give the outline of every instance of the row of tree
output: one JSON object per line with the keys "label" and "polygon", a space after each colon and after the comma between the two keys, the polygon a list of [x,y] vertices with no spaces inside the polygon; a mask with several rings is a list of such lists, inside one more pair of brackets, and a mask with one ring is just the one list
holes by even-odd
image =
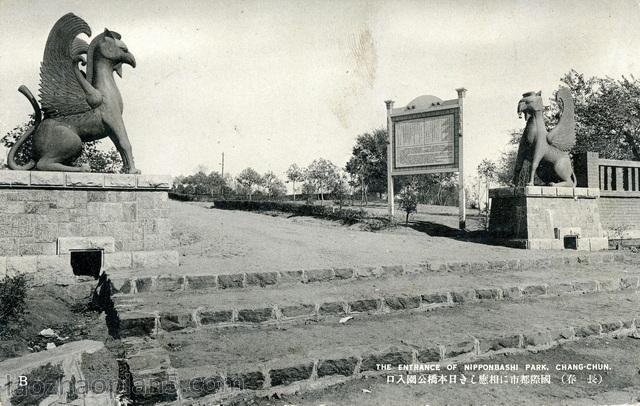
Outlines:
{"label": "row of tree", "polygon": [[252,168],[245,168],[235,179],[227,173],[224,177],[218,171],[212,171],[206,174],[206,169],[201,167],[195,174],[184,176],[179,176],[174,179],[173,186],[174,192],[185,195],[211,197],[212,198],[245,196],[251,199],[256,192],[269,198],[280,198],[286,194],[286,187],[282,181],[271,171],[261,175]]}
{"label": "row of tree", "polygon": [[[239,197],[245,197],[251,201],[257,193],[261,198],[279,199],[287,195],[287,188],[284,181],[271,171],[261,174],[251,167],[245,168],[237,176],[233,177],[228,174],[223,177],[217,170],[206,174],[206,169],[201,167],[195,174],[184,176],[179,176],[174,179],[174,192],[181,194],[228,198]],[[309,197],[317,194],[322,202],[327,194],[334,196],[343,197],[347,192],[346,175],[340,168],[330,161],[322,158],[314,160],[308,167],[301,168],[296,164],[292,164],[286,172],[286,181],[292,184],[293,200],[301,189],[302,194]]]}
{"label": "row of tree", "polygon": [[302,184],[302,194],[308,197],[315,194],[319,195],[322,203],[324,203],[325,195],[330,194],[338,200],[342,200],[347,193],[349,188],[347,176],[339,167],[332,162],[323,158],[315,159],[307,168],[301,168],[295,163],[290,166],[286,172],[287,180],[292,183],[293,195],[295,201],[297,191],[296,184]]}
{"label": "row of tree", "polygon": [[[291,183],[292,197],[295,201],[300,193],[308,200],[316,195],[323,204],[327,195],[341,204],[348,198],[353,201],[357,195],[363,204],[367,204],[371,195],[382,198],[387,189],[387,153],[388,137],[386,129],[376,129],[370,132],[358,135],[349,160],[343,169],[327,159],[319,158],[310,163],[307,167],[301,167],[294,163],[290,165],[286,172],[286,183]],[[174,184],[175,191],[182,194],[233,197],[245,197],[251,200],[257,192],[261,198],[282,198],[286,193],[286,186],[272,171],[262,175],[252,168],[246,168],[234,178],[228,175],[223,178],[220,173],[214,171],[208,174],[203,168],[193,175],[176,177]],[[418,176],[394,177],[394,187],[399,191],[409,184],[416,191],[418,202],[441,205],[457,205],[457,177],[455,173],[444,173]]]}
{"label": "row of tree", "polygon": [[267,172],[263,175],[261,175],[252,168],[246,168],[235,178],[236,186],[235,190],[238,195],[247,195],[250,201],[255,191],[257,191],[265,195],[269,198],[277,198],[286,195],[286,188],[283,182],[271,171]]}

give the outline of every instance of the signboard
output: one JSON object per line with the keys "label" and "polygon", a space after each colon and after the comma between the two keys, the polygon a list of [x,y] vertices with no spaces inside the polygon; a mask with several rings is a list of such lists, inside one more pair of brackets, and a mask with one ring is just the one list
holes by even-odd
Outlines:
{"label": "signboard", "polygon": [[459,172],[459,194],[460,228],[464,229],[466,217],[462,157],[462,101],[466,92],[465,88],[456,89],[458,93],[458,98],[444,101],[434,96],[427,95],[418,97],[402,108],[393,108],[393,101],[387,101],[387,123],[390,142],[388,149],[388,184],[389,214],[393,218],[395,203],[393,185],[393,176],[406,175],[414,175],[447,172]]}
{"label": "signboard", "polygon": [[432,96],[421,96],[410,103],[407,107],[393,110],[390,115],[391,127],[392,164],[391,169],[392,175],[414,174],[459,171],[459,111],[458,100],[442,101]]}
{"label": "signboard", "polygon": [[394,123],[394,170],[399,170],[409,168],[414,168],[450,166],[455,170],[457,166],[456,154],[457,144],[455,135],[456,129],[455,121],[457,114],[450,113],[441,115],[431,116],[400,121]]}

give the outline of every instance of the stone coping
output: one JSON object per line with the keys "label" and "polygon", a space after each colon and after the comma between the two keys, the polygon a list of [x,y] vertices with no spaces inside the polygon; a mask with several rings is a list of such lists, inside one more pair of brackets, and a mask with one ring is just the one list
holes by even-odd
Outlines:
{"label": "stone coping", "polygon": [[[320,283],[332,281],[384,278],[399,276],[407,276],[432,272],[462,273],[471,272],[501,272],[511,270],[536,269],[546,267],[573,266],[579,264],[591,264],[624,263],[628,258],[621,252],[589,252],[585,251],[580,255],[565,255],[545,258],[480,261],[431,261],[422,264],[406,265],[395,265],[327,268],[315,269],[228,273],[224,274],[189,273],[175,269],[166,273],[149,275],[138,272],[134,275],[127,271],[130,266],[111,266],[109,275],[116,291],[125,294],[184,291],[195,293],[201,290],[211,289],[276,288],[288,283]],[[105,259],[110,255],[120,255],[116,254],[105,254]],[[148,266],[148,268],[157,268],[158,266]],[[128,257],[125,264],[130,264]],[[171,271],[179,273],[172,275]],[[154,263],[159,265],[160,261]]]}
{"label": "stone coping", "polygon": [[76,172],[21,171],[17,170],[0,170],[0,188],[44,188],[67,189],[119,189],[128,190],[132,189],[147,190],[167,190],[171,188],[172,180],[170,175],[143,175],[123,174]]}
{"label": "stone coping", "polygon": [[[287,321],[296,322],[305,322],[308,318],[331,317],[362,314],[385,314],[399,312],[417,312],[465,304],[476,304],[489,301],[517,301],[534,298],[538,299],[561,296],[576,296],[595,293],[638,290],[640,278],[637,274],[613,278],[562,281],[550,284],[535,282],[496,287],[492,285],[434,291],[427,289],[421,293],[395,295],[393,294],[383,295],[374,293],[357,299],[345,297],[335,297],[330,299],[317,301],[311,300],[305,303],[249,303],[232,306],[219,305],[211,307],[199,305],[169,310],[153,309],[157,302],[157,296],[151,296],[149,304],[131,297],[115,296],[115,304],[123,323],[121,332],[124,336],[151,335],[161,332],[170,332],[190,328],[200,329],[211,325],[220,327],[251,325],[259,323],[270,324]],[[149,324],[147,329],[138,329],[141,325]]]}
{"label": "stone coping", "polygon": [[507,187],[490,189],[489,194],[490,198],[526,197],[551,197],[574,198],[598,198],[600,195],[600,188],[579,188],[543,186],[526,186],[524,187]]}
{"label": "stone coping", "polygon": [[635,191],[615,190],[602,190],[601,192],[601,196],[603,197],[626,198],[640,198],[640,191]]}

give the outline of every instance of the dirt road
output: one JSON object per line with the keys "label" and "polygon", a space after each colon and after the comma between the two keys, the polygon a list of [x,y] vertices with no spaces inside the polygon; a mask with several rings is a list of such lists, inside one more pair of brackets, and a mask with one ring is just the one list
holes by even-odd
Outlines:
{"label": "dirt road", "polygon": [[[415,229],[402,227],[380,232],[361,231],[355,226],[348,227],[334,222],[305,217],[273,217],[262,214],[227,210],[209,209],[210,204],[170,201],[169,206],[174,229],[174,236],[181,254],[181,268],[185,271],[194,271],[218,273],[306,269],[339,266],[373,266],[403,264],[415,264],[426,261],[440,260],[453,261],[536,258],[568,254],[560,251],[529,251],[489,245],[448,237],[436,237]],[[448,220],[457,221],[453,216],[443,216]],[[435,215],[433,223],[437,226],[437,220]]]}

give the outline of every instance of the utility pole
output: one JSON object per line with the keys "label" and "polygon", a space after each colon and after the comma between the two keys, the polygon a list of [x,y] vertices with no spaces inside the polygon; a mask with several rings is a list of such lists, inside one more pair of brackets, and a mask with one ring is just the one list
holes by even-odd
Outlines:
{"label": "utility pole", "polygon": [[224,177],[224,152],[222,152],[221,169],[221,175],[223,179]]}
{"label": "utility pole", "polygon": [[221,194],[224,200],[224,182],[225,184],[224,177],[224,152],[222,152],[221,167],[221,176],[223,184],[222,183],[221,190]]}

